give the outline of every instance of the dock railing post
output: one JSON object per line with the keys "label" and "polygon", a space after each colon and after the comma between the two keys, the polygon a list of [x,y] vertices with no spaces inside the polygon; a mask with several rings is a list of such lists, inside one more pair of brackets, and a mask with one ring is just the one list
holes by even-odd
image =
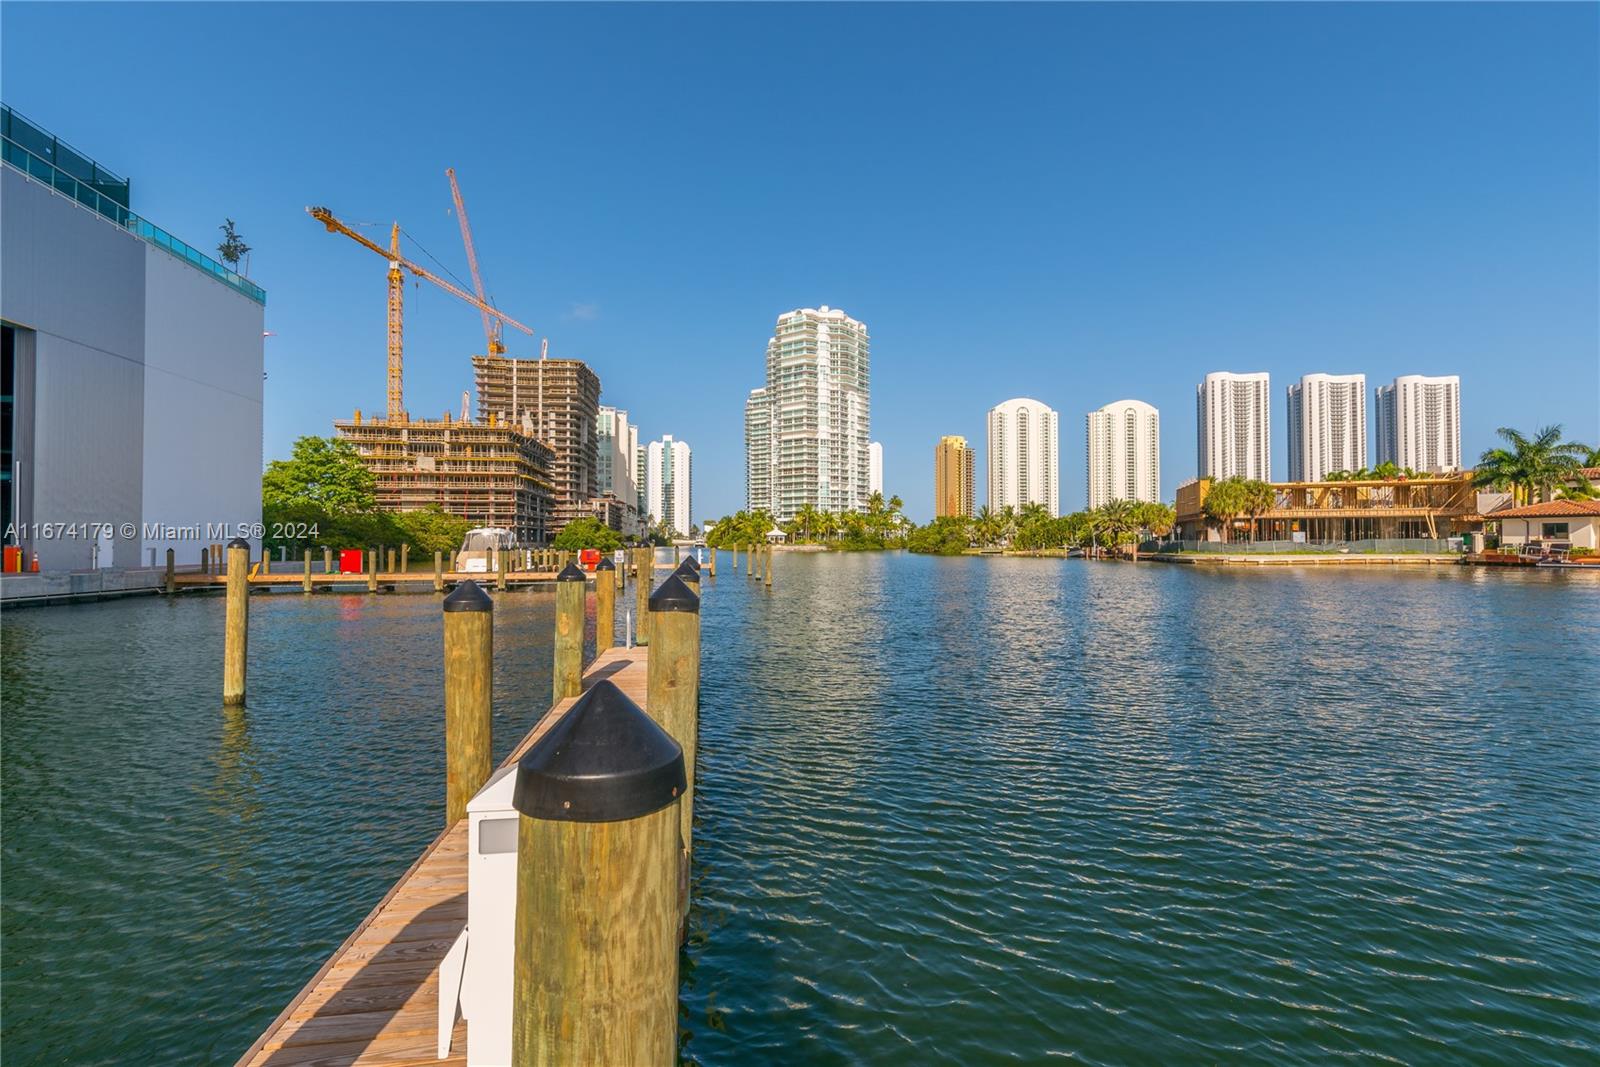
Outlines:
{"label": "dock railing post", "polygon": [[646,707],[650,715],[683,749],[686,787],[680,803],[680,834],[684,850],[685,876],[679,881],[685,890],[680,905],[682,915],[687,916],[687,861],[692,849],[692,814],[698,730],[699,643],[699,597],[681,577],[681,569],[665,579],[650,597],[653,639],[648,659]]}
{"label": "dock railing post", "polygon": [[312,572],[312,552],[309,547],[304,549],[303,593],[310,595],[313,591]]}
{"label": "dock railing post", "polygon": [[582,664],[586,575],[578,566],[569,563],[557,576],[553,685],[553,697],[556,702],[582,693]]}
{"label": "dock railing post", "polygon": [[617,594],[617,584],[615,580],[616,566],[607,555],[598,562],[595,572],[596,608],[595,617],[596,653],[603,652],[615,646],[615,613]]}
{"label": "dock railing post", "polygon": [[443,572],[443,555],[442,550],[436,550],[434,558],[434,571],[433,588],[436,593],[442,592],[444,587]]}
{"label": "dock railing post", "polygon": [[175,574],[175,549],[169,547],[166,551],[165,578],[165,591],[168,596],[175,594],[176,589]]}
{"label": "dock railing post", "polygon": [[519,761],[512,803],[519,813],[513,966],[512,1063],[515,1067],[564,1064],[671,1065],[679,1051],[679,815],[676,805],[686,786],[682,748],[609,680],[596,683]]}
{"label": "dock railing post", "polygon": [[493,600],[471,579],[460,583],[442,602],[444,629],[446,788],[446,826],[465,817],[467,805],[492,772]]}
{"label": "dock railing post", "polygon": [[223,705],[241,705],[245,703],[249,596],[249,543],[240,537],[227,543],[227,569],[223,695]]}

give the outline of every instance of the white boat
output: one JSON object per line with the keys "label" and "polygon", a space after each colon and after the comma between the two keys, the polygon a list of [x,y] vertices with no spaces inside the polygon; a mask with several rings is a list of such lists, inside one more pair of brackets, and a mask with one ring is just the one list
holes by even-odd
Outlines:
{"label": "white boat", "polygon": [[497,552],[510,550],[514,544],[513,532],[504,528],[472,528],[466,533],[461,547],[456,556],[453,571],[465,573],[490,573],[496,569]]}

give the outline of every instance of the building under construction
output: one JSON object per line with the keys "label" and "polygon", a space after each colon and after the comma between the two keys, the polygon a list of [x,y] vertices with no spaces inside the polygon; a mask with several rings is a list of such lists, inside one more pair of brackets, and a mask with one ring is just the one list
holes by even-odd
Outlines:
{"label": "building under construction", "polygon": [[[1376,539],[1438,539],[1480,530],[1493,495],[1476,491],[1471,471],[1403,479],[1271,483],[1275,504],[1258,515],[1240,515],[1230,524],[1238,535],[1254,540],[1298,540],[1329,542]],[[1207,516],[1204,502],[1214,482],[1203,477],[1178,486],[1175,511],[1177,536],[1188,541],[1226,536]]]}
{"label": "building under construction", "polygon": [[478,423],[452,419],[448,414],[441,420],[363,419],[359,410],[351,421],[335,421],[335,431],[356,449],[365,467],[375,475],[378,508],[393,512],[417,510],[434,505],[477,526],[507,528],[521,545],[543,545],[552,533],[553,491],[551,476],[555,455],[533,435],[531,425],[517,430],[495,416]]}
{"label": "building under construction", "polygon": [[479,421],[525,426],[554,453],[550,473],[554,489],[554,512],[550,530],[552,537],[573,519],[596,515],[591,503],[598,495],[597,422],[601,384],[598,377],[583,361],[559,359],[519,359],[493,354],[473,357]]}

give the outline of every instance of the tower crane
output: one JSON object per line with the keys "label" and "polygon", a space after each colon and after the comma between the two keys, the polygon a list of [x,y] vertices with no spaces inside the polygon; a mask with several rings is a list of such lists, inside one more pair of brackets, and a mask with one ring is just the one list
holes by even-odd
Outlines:
{"label": "tower crane", "polygon": [[390,421],[403,421],[403,272],[407,271],[430,282],[479,309],[482,313],[532,336],[535,331],[448,281],[403,257],[399,251],[399,223],[393,225],[387,249],[346,225],[326,207],[306,207],[307,212],[333,233],[340,233],[388,259],[388,375],[387,416]]}
{"label": "tower crane", "polygon": [[[449,182],[471,276],[478,301],[487,303],[487,298],[477,259],[468,215],[453,168],[447,168],[446,173]],[[488,312],[480,309],[489,355],[505,354],[505,347],[502,341],[500,320],[492,317]]]}

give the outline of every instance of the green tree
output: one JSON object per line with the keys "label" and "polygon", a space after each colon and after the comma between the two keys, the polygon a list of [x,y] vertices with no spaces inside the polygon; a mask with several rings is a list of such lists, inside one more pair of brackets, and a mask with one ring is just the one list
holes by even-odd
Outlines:
{"label": "green tree", "polygon": [[595,549],[605,553],[613,552],[622,547],[622,538],[619,533],[592,517],[581,517],[568,523],[551,543],[556,550],[574,552],[586,549]]}
{"label": "green tree", "polygon": [[252,249],[242,238],[236,229],[234,220],[226,218],[225,223],[218,227],[224,233],[224,240],[216,247],[219,255],[233,270],[238,271],[240,261],[246,257]]}
{"label": "green tree", "polygon": [[263,475],[262,486],[263,505],[289,507],[308,505],[334,512],[369,512],[376,507],[376,479],[362,463],[354,447],[345,439],[302,436],[294,442],[290,460],[272,460]]}
{"label": "green tree", "polygon": [[469,520],[448,514],[437,504],[421,509],[395,513],[386,517],[392,521],[396,535],[381,540],[398,540],[418,551],[425,557],[435,552],[443,552],[447,563],[463,543],[466,533],[473,526]]}
{"label": "green tree", "polygon": [[1233,540],[1233,525],[1235,520],[1247,512],[1244,479],[1235,477],[1219,480],[1211,485],[1203,501],[1202,509],[1208,520],[1222,528],[1225,542]]}

